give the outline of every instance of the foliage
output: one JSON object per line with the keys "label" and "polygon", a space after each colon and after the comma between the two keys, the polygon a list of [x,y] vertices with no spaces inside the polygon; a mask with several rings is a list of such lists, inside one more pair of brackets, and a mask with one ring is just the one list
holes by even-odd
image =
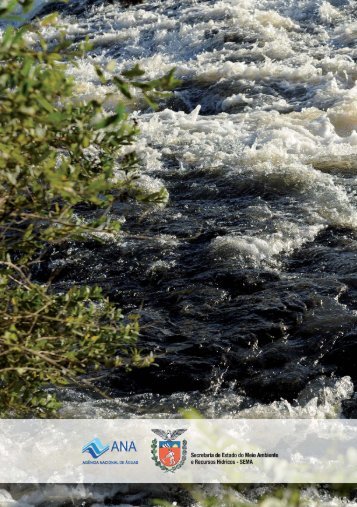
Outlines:
{"label": "foliage", "polygon": [[[49,246],[73,239],[80,240],[88,234],[106,231],[119,232],[120,224],[112,219],[111,209],[115,199],[128,194],[147,201],[148,197],[139,195],[135,183],[138,173],[138,159],[132,151],[123,152],[123,148],[132,144],[138,132],[136,125],[128,120],[123,101],[132,98],[133,87],[139,89],[148,103],[152,105],[157,94],[176,85],[172,72],[159,79],[148,82],[143,80],[143,73],[137,66],[120,76],[110,76],[106,70],[97,68],[98,80],[116,87],[116,105],[112,113],[105,110],[106,95],[100,100],[80,101],[75,94],[75,82],[65,73],[68,62],[73,65],[77,56],[88,48],[82,46],[71,52],[66,37],[58,33],[57,41],[49,46],[39,30],[29,24],[19,28],[7,27],[0,41],[0,252],[0,410],[3,415],[47,414],[58,407],[57,401],[40,389],[43,384],[49,382],[56,385],[71,381],[91,367],[147,364],[152,358],[142,358],[133,347],[138,333],[137,317],[123,318],[123,314],[102,296],[100,289],[72,288],[65,294],[54,294],[50,284],[41,287],[32,277],[33,269],[41,261]],[[79,214],[78,205],[90,207],[94,218],[86,221]],[[18,2],[0,6],[0,15],[8,15]],[[156,203],[167,197],[164,191],[151,197]],[[53,23],[55,19],[51,16],[42,20],[42,25]],[[22,0],[23,7],[31,8],[31,1]],[[120,352],[126,359],[119,359]]]}
{"label": "foliage", "polygon": [[23,12],[26,12],[30,10],[32,6],[33,0],[4,0],[0,2],[0,16],[3,17],[8,17],[11,12],[17,7],[19,7],[25,11]]}
{"label": "foliage", "polygon": [[[75,382],[75,377],[85,372],[88,368],[97,369],[102,366],[122,366],[125,360],[117,355],[118,345],[123,352],[135,343],[139,329],[137,317],[132,315],[126,323],[121,312],[113,306],[102,294],[99,288],[72,288],[62,295],[52,295],[48,293],[47,288],[30,282],[26,276],[18,276],[15,283],[10,286],[5,278],[0,284],[0,294],[7,292],[7,297],[0,300],[0,341],[1,347],[0,366],[0,378],[6,387],[0,391],[0,405],[8,410],[27,412],[30,407],[50,410],[58,408],[57,401],[50,396],[41,393],[41,387],[45,381],[59,386],[70,380]],[[135,353],[130,358],[131,364],[143,365],[145,360]]]}
{"label": "foliage", "polygon": [[[189,494],[193,502],[201,507],[247,507],[251,506],[270,507],[308,507],[314,505],[324,505],[316,500],[310,500],[308,496],[303,495],[302,493],[306,485],[295,484],[274,486],[267,487],[267,492],[255,500],[250,501],[243,498],[248,496],[251,486],[242,484],[232,485],[223,485],[219,493],[212,488],[212,494],[207,486],[191,485],[186,484],[185,488]],[[347,498],[351,496],[355,487],[355,484],[346,485],[336,484],[330,486],[336,495],[347,502]],[[152,505],[156,507],[169,507],[173,503],[160,499],[156,499],[152,501]],[[315,485],[317,491],[320,485]],[[179,507],[181,505],[174,503]]]}

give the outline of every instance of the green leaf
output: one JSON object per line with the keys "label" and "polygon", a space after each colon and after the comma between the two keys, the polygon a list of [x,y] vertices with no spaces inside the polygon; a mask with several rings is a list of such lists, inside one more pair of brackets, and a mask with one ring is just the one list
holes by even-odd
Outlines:
{"label": "green leaf", "polygon": [[135,77],[139,77],[144,75],[145,73],[146,72],[141,69],[140,68],[138,64],[137,64],[129,70],[122,73],[123,76],[129,79],[131,79]]}

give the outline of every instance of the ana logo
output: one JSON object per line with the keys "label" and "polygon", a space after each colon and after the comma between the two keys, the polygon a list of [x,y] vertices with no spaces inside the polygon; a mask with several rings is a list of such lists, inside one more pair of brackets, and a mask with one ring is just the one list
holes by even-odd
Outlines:
{"label": "ana logo", "polygon": [[93,439],[93,440],[83,447],[82,452],[82,453],[87,452],[92,456],[92,458],[96,459],[102,455],[109,450],[109,444],[105,445],[101,443],[100,439],[96,438]]}
{"label": "ana logo", "polygon": [[[137,449],[134,440],[114,440],[113,442],[103,445],[99,438],[95,438],[82,448],[82,453],[88,452],[92,459],[86,459],[82,461],[82,464],[87,465],[105,465],[128,464],[138,464],[138,460],[125,460],[124,457],[125,453],[137,453]],[[107,452],[111,457],[106,456],[107,459],[97,459]]]}
{"label": "ana logo", "polygon": [[166,431],[158,429],[152,429],[153,432],[164,440],[153,439],[151,447],[151,452],[152,458],[156,465],[157,466],[166,472],[173,472],[182,467],[186,460],[187,452],[187,441],[185,440],[181,441],[176,439],[186,431],[186,429],[180,429],[173,431],[168,430]]}

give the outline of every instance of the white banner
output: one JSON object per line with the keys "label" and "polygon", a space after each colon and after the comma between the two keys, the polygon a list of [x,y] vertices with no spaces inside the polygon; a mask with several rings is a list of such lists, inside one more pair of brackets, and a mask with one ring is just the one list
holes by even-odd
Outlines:
{"label": "white banner", "polygon": [[141,419],[87,420],[0,420],[0,483],[207,483],[211,482],[224,483],[357,483],[357,420],[319,420],[183,419]]}

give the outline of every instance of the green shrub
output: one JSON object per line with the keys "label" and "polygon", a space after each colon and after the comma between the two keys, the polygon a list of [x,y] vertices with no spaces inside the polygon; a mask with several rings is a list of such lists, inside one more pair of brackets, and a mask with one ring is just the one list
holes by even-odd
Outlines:
{"label": "green shrub", "polygon": [[[141,357],[134,347],[139,331],[137,317],[126,317],[104,297],[98,288],[72,288],[64,294],[54,294],[50,284],[40,285],[32,277],[33,269],[42,259],[49,246],[73,239],[80,240],[91,234],[106,231],[119,234],[120,224],[112,219],[111,208],[117,196],[136,194],[137,199],[159,201],[168,198],[165,190],[149,197],[140,195],[134,183],[138,173],[138,160],[133,152],[122,155],[122,148],[133,143],[138,132],[136,125],[128,120],[123,99],[131,99],[133,87],[139,89],[148,103],[152,105],[158,93],[172,88],[175,84],[172,71],[160,79],[148,82],[143,80],[143,72],[136,67],[120,76],[112,76],[105,70],[97,68],[98,80],[116,86],[116,108],[110,113],[103,107],[108,95],[100,100],[80,101],[75,95],[75,82],[65,73],[68,62],[73,66],[76,56],[88,49],[83,46],[72,52],[64,36],[58,33],[58,40],[49,47],[41,33],[29,24],[19,28],[7,27],[0,40],[0,356],[0,411],[2,416],[47,415],[58,408],[57,400],[42,390],[44,384],[60,385],[67,382],[74,382],[79,375],[92,368],[97,369],[103,366],[135,366],[151,363],[151,356]],[[92,220],[85,220],[78,212],[78,204],[94,208]],[[12,2],[6,6],[1,5],[0,14],[5,17],[19,2]],[[54,16],[42,20],[42,25],[54,23]],[[23,0],[23,7],[30,9],[31,2]]]}

